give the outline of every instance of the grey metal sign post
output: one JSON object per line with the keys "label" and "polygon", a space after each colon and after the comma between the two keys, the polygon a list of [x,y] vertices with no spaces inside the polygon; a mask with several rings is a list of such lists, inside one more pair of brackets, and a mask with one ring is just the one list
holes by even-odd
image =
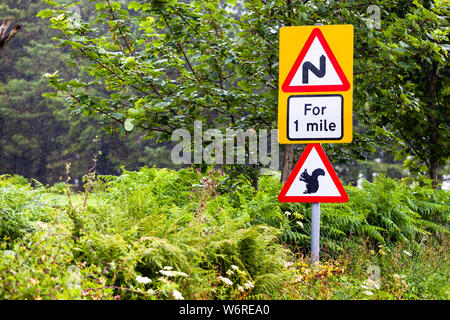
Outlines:
{"label": "grey metal sign post", "polygon": [[320,246],[319,242],[320,236],[320,203],[312,203],[312,207],[311,230],[311,263],[313,266],[317,264],[319,260],[319,256]]}

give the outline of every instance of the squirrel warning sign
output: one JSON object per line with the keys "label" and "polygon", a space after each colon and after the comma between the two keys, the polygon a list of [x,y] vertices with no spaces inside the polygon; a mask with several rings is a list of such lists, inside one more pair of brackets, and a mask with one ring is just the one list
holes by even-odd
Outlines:
{"label": "squirrel warning sign", "polygon": [[326,155],[320,144],[308,144],[294,168],[286,183],[283,187],[278,197],[279,202],[315,202],[313,203],[326,202],[330,203],[339,202],[347,202],[349,198]]}

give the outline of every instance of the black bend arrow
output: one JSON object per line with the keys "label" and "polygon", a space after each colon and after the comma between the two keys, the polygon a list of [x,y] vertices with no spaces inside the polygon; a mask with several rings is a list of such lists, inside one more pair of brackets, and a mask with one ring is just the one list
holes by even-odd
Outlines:
{"label": "black bend arrow", "polygon": [[309,81],[309,75],[308,71],[310,71],[319,78],[321,78],[325,76],[326,70],[326,57],[323,55],[321,55],[320,60],[320,69],[317,69],[312,63],[308,61],[304,63],[302,69],[302,73],[303,77],[302,78],[302,83],[306,85]]}

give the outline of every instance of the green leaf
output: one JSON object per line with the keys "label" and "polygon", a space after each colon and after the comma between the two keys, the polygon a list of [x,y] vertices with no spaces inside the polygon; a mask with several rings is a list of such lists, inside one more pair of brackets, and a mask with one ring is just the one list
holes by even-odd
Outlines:
{"label": "green leaf", "polygon": [[107,8],[107,4],[103,2],[100,2],[96,4],[96,10],[99,11],[103,10]]}
{"label": "green leaf", "polygon": [[157,25],[157,28],[160,29],[164,29],[165,27],[166,26],[164,21],[163,20],[159,20],[156,25]]}
{"label": "green leaf", "polygon": [[134,119],[128,118],[127,118],[124,123],[124,127],[126,131],[132,131],[134,127],[134,124],[132,123]]}
{"label": "green leaf", "polygon": [[239,87],[246,91],[251,91],[251,86],[248,82],[244,81],[239,81],[237,84]]}
{"label": "green leaf", "polygon": [[51,97],[49,98],[54,97],[55,97],[59,94],[56,92],[52,92],[48,93],[44,93],[43,92],[42,97]]}
{"label": "green leaf", "polygon": [[139,10],[142,6],[138,1],[133,1],[128,5],[128,9],[134,9],[135,11]]}
{"label": "green leaf", "polygon": [[36,14],[36,17],[41,17],[43,19],[50,17],[52,17],[54,13],[54,10],[50,9],[45,9]]}
{"label": "green leaf", "polygon": [[67,82],[67,84],[71,86],[76,88],[85,87],[86,85],[86,84],[79,81],[75,79],[73,79]]}

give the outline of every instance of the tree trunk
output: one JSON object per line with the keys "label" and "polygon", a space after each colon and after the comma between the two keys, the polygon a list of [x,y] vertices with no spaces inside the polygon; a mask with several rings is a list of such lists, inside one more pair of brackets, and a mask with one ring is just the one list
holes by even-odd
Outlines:
{"label": "tree trunk", "polygon": [[284,144],[282,148],[283,148],[283,160],[282,164],[281,181],[282,184],[285,184],[291,172],[293,164],[294,146],[293,144]]}
{"label": "tree trunk", "polygon": [[438,186],[437,179],[437,170],[438,164],[437,166],[437,161],[431,160],[430,159],[429,172],[429,178],[432,179],[432,186],[435,190]]}
{"label": "tree trunk", "polygon": [[17,24],[10,29],[11,22],[11,18],[6,18],[3,22],[0,27],[0,49],[2,49],[16,34],[20,29],[22,25],[18,24]]}
{"label": "tree trunk", "polygon": [[[438,186],[437,179],[437,171],[439,155],[439,151],[435,148],[438,144],[438,128],[440,124],[439,119],[436,118],[435,115],[438,99],[432,101],[428,104],[428,108],[433,111],[429,115],[429,120],[432,125],[429,154],[429,176],[432,180],[432,186],[435,190]],[[431,70],[428,74],[428,93],[430,97],[437,97],[436,92],[436,88],[438,80],[438,66],[437,61],[433,61]]]}
{"label": "tree trunk", "polygon": [[255,192],[257,192],[259,188],[259,177],[256,177],[252,179],[252,187],[254,188]]}

